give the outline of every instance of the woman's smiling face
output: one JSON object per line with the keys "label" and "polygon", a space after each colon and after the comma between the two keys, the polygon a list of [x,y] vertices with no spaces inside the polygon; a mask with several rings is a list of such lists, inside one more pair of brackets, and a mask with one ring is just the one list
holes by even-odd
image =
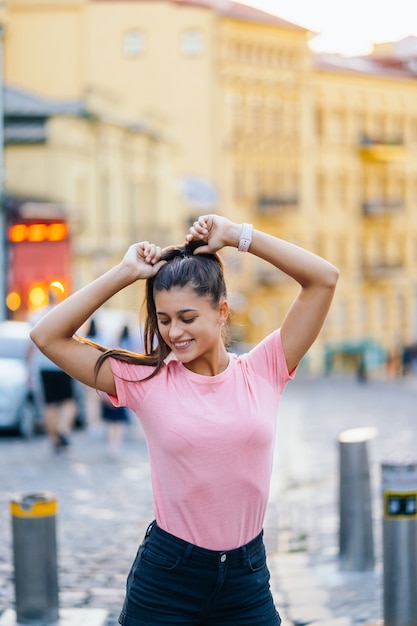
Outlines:
{"label": "woman's smiling face", "polygon": [[175,355],[178,360],[188,365],[189,369],[198,372],[198,362],[210,360],[210,356],[218,354],[219,345],[223,346],[221,327],[227,318],[228,308],[226,301],[222,301],[214,307],[208,298],[198,296],[191,286],[186,287],[175,287],[168,290],[156,291],[155,296],[155,302],[159,331],[163,339]]}

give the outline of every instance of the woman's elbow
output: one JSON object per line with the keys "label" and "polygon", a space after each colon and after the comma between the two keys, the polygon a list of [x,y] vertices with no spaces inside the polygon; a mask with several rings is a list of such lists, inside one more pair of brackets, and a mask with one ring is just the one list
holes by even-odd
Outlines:
{"label": "woman's elbow", "polygon": [[42,327],[39,322],[30,330],[30,337],[33,343],[41,350],[48,345],[48,342],[44,332],[42,331]]}
{"label": "woman's elbow", "polygon": [[331,264],[329,264],[330,266],[328,270],[327,281],[327,283],[330,289],[335,290],[339,279],[340,277],[340,273],[339,269],[335,266]]}
{"label": "woman's elbow", "polygon": [[324,261],[324,265],[321,266],[319,270],[315,274],[309,283],[306,287],[310,289],[317,290],[315,289],[334,292],[336,288],[340,273],[337,267],[326,261]]}

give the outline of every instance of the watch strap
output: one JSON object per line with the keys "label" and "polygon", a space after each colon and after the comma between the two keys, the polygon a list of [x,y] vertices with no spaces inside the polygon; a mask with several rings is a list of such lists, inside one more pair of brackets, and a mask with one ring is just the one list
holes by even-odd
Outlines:
{"label": "watch strap", "polygon": [[253,228],[252,224],[243,223],[238,247],[238,251],[243,252],[247,252],[252,242]]}

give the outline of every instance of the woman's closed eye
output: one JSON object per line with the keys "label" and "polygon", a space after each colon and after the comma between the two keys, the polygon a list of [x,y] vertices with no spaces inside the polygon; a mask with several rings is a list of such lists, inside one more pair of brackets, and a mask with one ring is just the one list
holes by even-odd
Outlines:
{"label": "woman's closed eye", "polygon": [[[195,321],[196,317],[195,315],[194,317],[190,318],[186,318],[181,320],[182,322],[186,324],[190,324]],[[170,324],[171,320],[167,319],[159,319],[159,323],[162,325],[166,326]]]}
{"label": "woman's closed eye", "polygon": [[186,324],[190,324],[195,321],[196,317],[192,317],[192,318],[183,319],[182,321]]}

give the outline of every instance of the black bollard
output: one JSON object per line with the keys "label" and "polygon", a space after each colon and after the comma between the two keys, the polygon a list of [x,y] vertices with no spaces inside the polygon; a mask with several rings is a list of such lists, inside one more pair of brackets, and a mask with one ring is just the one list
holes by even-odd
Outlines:
{"label": "black bollard", "polygon": [[383,559],[384,581],[384,626],[417,626],[417,463],[382,463],[383,512]]}
{"label": "black bollard", "polygon": [[16,619],[19,624],[48,624],[57,622],[59,618],[58,595],[56,534],[55,522],[57,509],[57,502],[53,495],[48,492],[31,493],[19,494],[13,497],[10,503],[10,510],[12,518],[13,542],[13,551],[15,578]]}

